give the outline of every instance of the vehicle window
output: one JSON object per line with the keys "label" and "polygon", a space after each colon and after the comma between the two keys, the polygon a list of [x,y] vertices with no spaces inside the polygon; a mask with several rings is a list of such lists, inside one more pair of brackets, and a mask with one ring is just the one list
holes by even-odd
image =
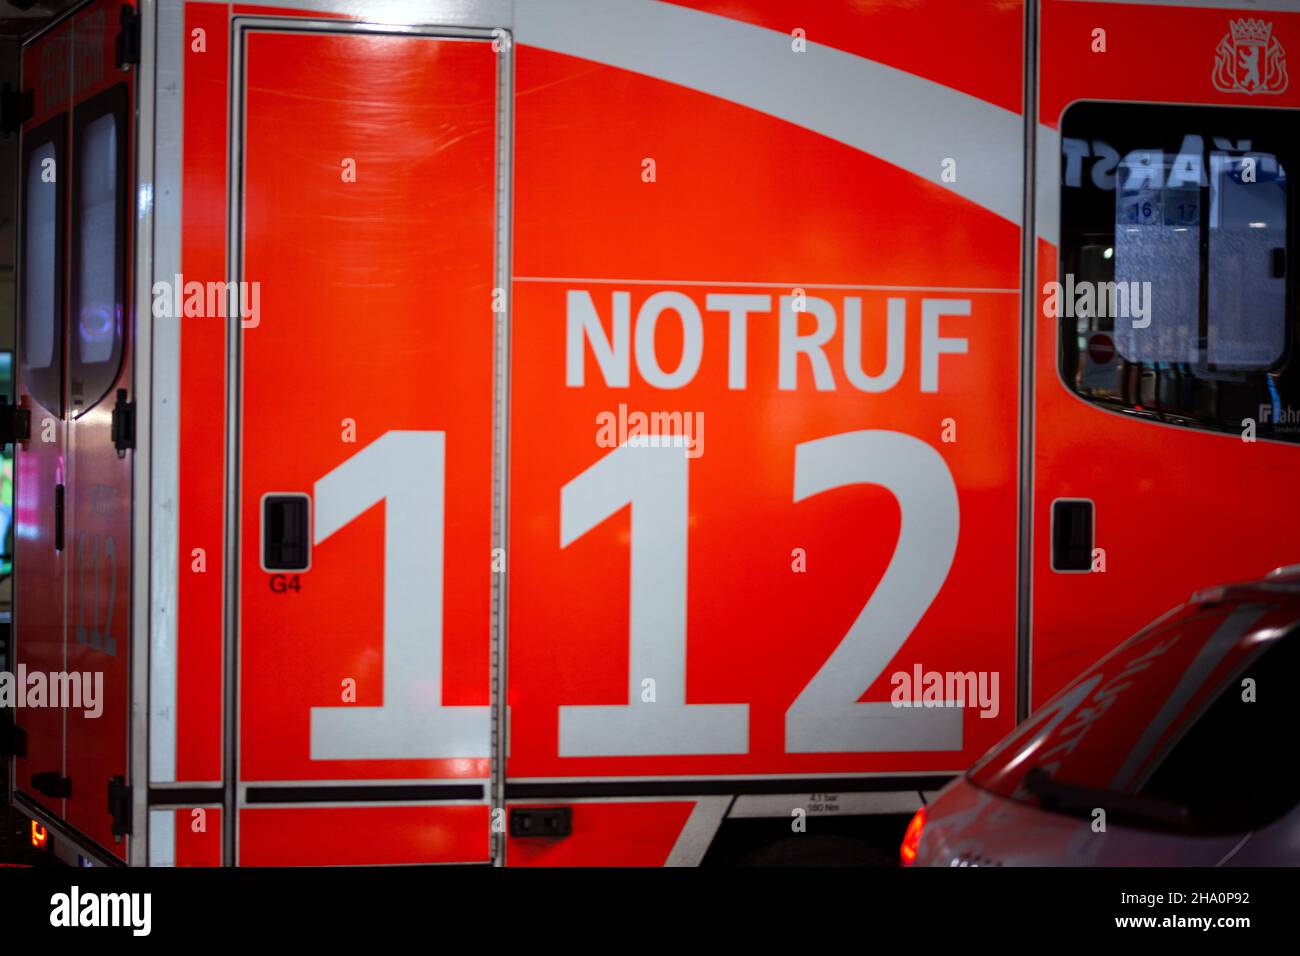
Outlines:
{"label": "vehicle window", "polygon": [[63,235],[62,222],[63,142],[65,126],[62,121],[54,121],[28,135],[24,151],[21,322],[20,358],[23,383],[35,400],[57,415],[62,415],[62,317]]}
{"label": "vehicle window", "polygon": [[1138,791],[1192,808],[1198,829],[1236,833],[1269,823],[1300,802],[1300,768],[1283,743],[1291,738],[1297,723],[1290,692],[1300,675],[1300,634],[1275,640],[1227,683],[1221,694],[1187,729]]}
{"label": "vehicle window", "polygon": [[[1113,241],[1103,250],[1101,263],[1093,262],[1080,278],[1114,282],[1129,292],[1142,290],[1141,282],[1149,282],[1152,294],[1149,301],[1135,303],[1129,293],[1127,315],[1115,315],[1124,308],[1107,308],[1096,302],[1081,318],[1110,317],[1116,345],[1122,357],[1130,362],[1195,362],[1199,321],[1199,189],[1176,185],[1175,163],[1158,150],[1132,150],[1120,162],[1115,189],[1115,223]],[[1105,275],[1108,263],[1114,276]],[[1138,316],[1143,307],[1150,314]]]}
{"label": "vehicle window", "polygon": [[[1262,153],[1240,158],[1218,151],[1210,151],[1210,200],[1208,229],[1208,325],[1207,360],[1210,364],[1235,368],[1270,368],[1283,358],[1286,344],[1286,287],[1287,185],[1285,172],[1275,155]],[[1251,157],[1256,161],[1253,167],[1245,164]]]}
{"label": "vehicle window", "polygon": [[1279,760],[1297,723],[1289,705],[1290,690],[1300,676],[1300,634],[1277,636],[1291,618],[1262,604],[1239,604],[1186,614],[1143,632],[1123,644],[1041,708],[969,771],[972,783],[1005,796],[1087,816],[1101,806],[1120,823],[1201,833],[1243,832],[1269,822],[1300,802],[1300,775],[1293,761]]}
{"label": "vehicle window", "polygon": [[1287,176],[1300,160],[1288,131],[1293,118],[1287,111],[1084,103],[1069,108],[1062,120],[1061,224],[1059,294],[1047,297],[1048,314],[1058,317],[1060,372],[1065,383],[1084,398],[1119,411],[1180,425],[1243,433],[1251,420],[1256,437],[1300,442],[1300,363],[1293,361],[1296,339],[1296,290],[1289,266],[1296,205]]}
{"label": "vehicle window", "polygon": [[78,415],[96,404],[114,386],[121,363],[125,312],[123,270],[125,234],[124,160],[125,152],[121,129],[124,98],[120,86],[76,108],[74,123],[75,175],[73,207],[74,267],[72,291],[69,391],[73,412]]}

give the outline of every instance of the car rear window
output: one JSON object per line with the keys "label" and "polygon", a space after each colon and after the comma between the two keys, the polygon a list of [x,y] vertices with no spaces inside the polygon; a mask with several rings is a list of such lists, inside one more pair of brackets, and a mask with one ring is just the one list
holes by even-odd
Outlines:
{"label": "car rear window", "polygon": [[1261,599],[1258,603],[1239,603],[1185,611],[1140,633],[1084,673],[977,763],[968,774],[971,783],[1004,796],[1091,818],[1099,808],[1120,822],[1201,833],[1244,832],[1269,822],[1300,802],[1300,775],[1290,744],[1298,719],[1289,701],[1300,674],[1300,638],[1289,633],[1296,613]]}

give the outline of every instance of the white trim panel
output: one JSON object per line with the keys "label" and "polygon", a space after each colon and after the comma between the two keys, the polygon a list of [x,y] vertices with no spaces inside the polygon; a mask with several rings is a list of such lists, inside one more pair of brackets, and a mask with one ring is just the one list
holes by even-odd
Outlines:
{"label": "white trim panel", "polygon": [[[177,728],[177,601],[180,559],[178,537],[180,357],[181,322],[177,319],[153,320],[151,308],[139,313],[152,327],[151,476],[152,520],[150,530],[149,577],[150,581],[149,782],[160,783],[176,781]],[[154,219],[153,280],[171,282],[181,271],[183,92],[184,11],[180,0],[161,0],[157,5],[157,43],[153,194]]]}

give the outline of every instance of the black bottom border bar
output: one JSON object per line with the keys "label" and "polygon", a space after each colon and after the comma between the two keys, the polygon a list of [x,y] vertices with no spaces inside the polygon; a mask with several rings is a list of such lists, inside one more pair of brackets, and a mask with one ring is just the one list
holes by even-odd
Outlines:
{"label": "black bottom border bar", "polygon": [[[149,935],[178,943],[284,939],[299,945],[317,939],[332,944],[343,938],[376,939],[375,932],[439,932],[438,921],[490,930],[497,944],[535,945],[541,928],[589,937],[604,928],[692,926],[692,935],[714,933],[732,947],[751,933],[773,947],[772,930],[783,927],[792,948],[842,932],[857,940],[890,939],[930,948],[946,948],[982,938],[988,947],[1011,940],[1048,942],[1091,938],[1184,941],[1191,934],[1230,946],[1262,930],[1272,940],[1294,928],[1294,869],[1024,869],[982,868],[825,870],[789,869],[610,870],[391,867],[364,869],[0,869],[6,943],[45,933],[65,934],[57,907],[90,894],[149,894]],[[133,935],[130,925],[96,929],[97,940]]]}
{"label": "black bottom border bar", "polygon": [[709,778],[615,781],[597,779],[581,781],[506,782],[505,793],[507,800],[547,800],[616,798],[621,797],[773,795],[811,793],[851,793],[917,791],[937,791],[954,779],[955,775],[915,775],[890,777],[853,777]]}
{"label": "black bottom border bar", "polygon": [[[524,781],[506,783],[505,796],[508,801],[541,800],[596,800],[604,798],[772,795],[810,793],[868,793],[873,792],[936,791],[954,779],[954,775],[912,775],[883,777],[678,778],[671,779]],[[376,783],[368,784],[328,784],[248,785],[243,805],[335,803],[477,801],[485,798],[482,784],[396,784]],[[176,788],[149,788],[149,805],[154,807],[201,806],[220,804],[223,791],[219,785]]]}
{"label": "black bottom border bar", "polygon": [[242,806],[286,804],[327,803],[481,801],[484,796],[484,787],[480,784],[395,784],[391,785],[330,785],[248,786]]}

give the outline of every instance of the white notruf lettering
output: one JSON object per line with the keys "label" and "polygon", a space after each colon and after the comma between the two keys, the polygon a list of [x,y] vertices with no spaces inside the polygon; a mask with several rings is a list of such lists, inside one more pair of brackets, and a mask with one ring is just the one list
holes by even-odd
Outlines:
{"label": "white notruf lettering", "polygon": [[942,315],[969,316],[971,309],[970,300],[942,300],[924,299],[922,305],[921,370],[921,392],[937,392],[939,388],[939,355],[944,354],[966,354],[968,350],[968,338],[942,338],[939,333],[939,320]]}
{"label": "white notruf lettering", "polygon": [[569,290],[567,294],[566,385],[570,387],[582,387],[585,383],[585,361],[584,340],[590,343],[591,350],[606,385],[610,387],[627,387],[629,383],[630,353],[630,293],[615,291],[612,296],[612,336],[607,337],[590,293],[582,290]]}
{"label": "white notruf lettering", "polygon": [[[780,296],[778,389],[783,390],[796,390],[797,384],[799,354],[806,355],[812,368],[815,387],[820,391],[834,391],[835,381],[824,348],[834,334],[836,327],[836,315],[831,303],[821,298],[809,296],[804,300],[802,312],[794,310],[794,296]],[[816,321],[816,328],[806,336],[799,333],[800,315],[806,313],[812,315]]]}

